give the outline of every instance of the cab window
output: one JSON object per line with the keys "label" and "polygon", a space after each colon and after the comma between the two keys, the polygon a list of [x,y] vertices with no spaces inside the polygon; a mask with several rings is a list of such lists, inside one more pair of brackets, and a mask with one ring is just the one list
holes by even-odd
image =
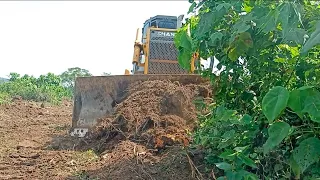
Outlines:
{"label": "cab window", "polygon": [[156,21],[154,21],[151,23],[151,27],[157,27],[157,25]]}
{"label": "cab window", "polygon": [[148,24],[147,22],[143,28],[143,34],[142,39],[143,37],[142,42],[145,42],[145,40],[144,40],[146,37],[147,30],[149,26],[149,21]]}
{"label": "cab window", "polygon": [[174,29],[176,28],[174,23],[172,22],[161,21],[160,23],[159,21],[159,28],[163,28]]}

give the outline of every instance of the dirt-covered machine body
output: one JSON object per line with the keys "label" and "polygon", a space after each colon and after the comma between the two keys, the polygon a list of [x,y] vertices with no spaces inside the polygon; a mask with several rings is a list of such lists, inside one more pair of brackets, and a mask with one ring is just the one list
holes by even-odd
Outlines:
{"label": "dirt-covered machine body", "polygon": [[129,85],[138,81],[157,80],[168,80],[177,81],[181,84],[197,84],[203,81],[200,76],[191,73],[181,68],[178,63],[178,51],[175,47],[174,42],[174,36],[179,22],[177,17],[173,16],[156,16],[147,20],[143,25],[141,42],[139,39],[140,34],[138,29],[134,46],[134,53],[132,63],[133,67],[130,74],[127,69],[124,75],[88,77],[77,77],[75,84],[74,109],[73,111],[72,128],[71,135],[75,136],[84,137],[89,130],[96,125],[98,119],[113,114],[115,105],[120,102],[127,95],[126,92]]}

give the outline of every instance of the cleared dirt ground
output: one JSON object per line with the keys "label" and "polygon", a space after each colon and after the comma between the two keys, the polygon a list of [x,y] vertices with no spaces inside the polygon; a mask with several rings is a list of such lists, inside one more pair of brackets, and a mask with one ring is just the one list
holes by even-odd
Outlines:
{"label": "cleared dirt ground", "polygon": [[[151,98],[153,102],[142,98],[140,103],[159,103],[163,106],[154,106],[149,107],[160,107],[147,110],[148,114],[144,114],[137,109],[136,98],[128,98],[119,105],[118,115],[112,118],[102,119],[95,133],[85,140],[69,137],[68,132],[71,126],[72,110],[72,103],[67,101],[58,106],[29,102],[17,99],[10,104],[0,106],[0,179],[129,179],[173,179],[177,180],[198,179],[196,170],[202,167],[194,168],[193,163],[201,160],[201,154],[192,156],[184,154],[183,146],[188,145],[189,141],[184,130],[192,127],[189,122],[193,116],[194,107],[190,105],[190,95],[194,96],[195,86],[191,86],[186,90],[175,85],[157,82],[159,90],[148,89],[149,94],[144,93],[139,89],[134,89],[132,93]],[[186,98],[184,103],[191,107],[173,112],[171,111],[182,102],[176,103],[175,97]],[[172,94],[161,90],[160,86],[164,88],[171,88]],[[139,129],[137,125],[145,127]],[[129,112],[139,113],[135,115]],[[164,109],[162,107],[171,107]]]}

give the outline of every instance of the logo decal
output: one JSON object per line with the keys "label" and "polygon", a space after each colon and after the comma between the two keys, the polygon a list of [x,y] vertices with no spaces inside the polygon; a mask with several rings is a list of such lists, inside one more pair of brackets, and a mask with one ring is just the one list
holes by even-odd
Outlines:
{"label": "logo decal", "polygon": [[173,32],[162,32],[158,31],[157,34],[159,36],[173,37],[174,37],[175,33]]}

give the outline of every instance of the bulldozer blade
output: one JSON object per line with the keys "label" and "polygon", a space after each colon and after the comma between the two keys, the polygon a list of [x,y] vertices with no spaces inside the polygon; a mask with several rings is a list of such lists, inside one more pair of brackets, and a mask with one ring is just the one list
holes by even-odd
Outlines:
{"label": "bulldozer blade", "polygon": [[141,75],[125,75],[105,76],[83,77],[78,77],[75,82],[74,99],[73,115],[72,120],[71,136],[83,137],[96,125],[99,118],[110,116],[114,113],[116,104],[121,102],[127,95],[127,90],[130,84],[134,83],[138,81],[159,80],[164,80],[177,81],[181,84],[197,84],[205,81],[200,75],[190,74],[165,74],[161,75],[157,74],[149,74],[147,75],[143,74]]}

